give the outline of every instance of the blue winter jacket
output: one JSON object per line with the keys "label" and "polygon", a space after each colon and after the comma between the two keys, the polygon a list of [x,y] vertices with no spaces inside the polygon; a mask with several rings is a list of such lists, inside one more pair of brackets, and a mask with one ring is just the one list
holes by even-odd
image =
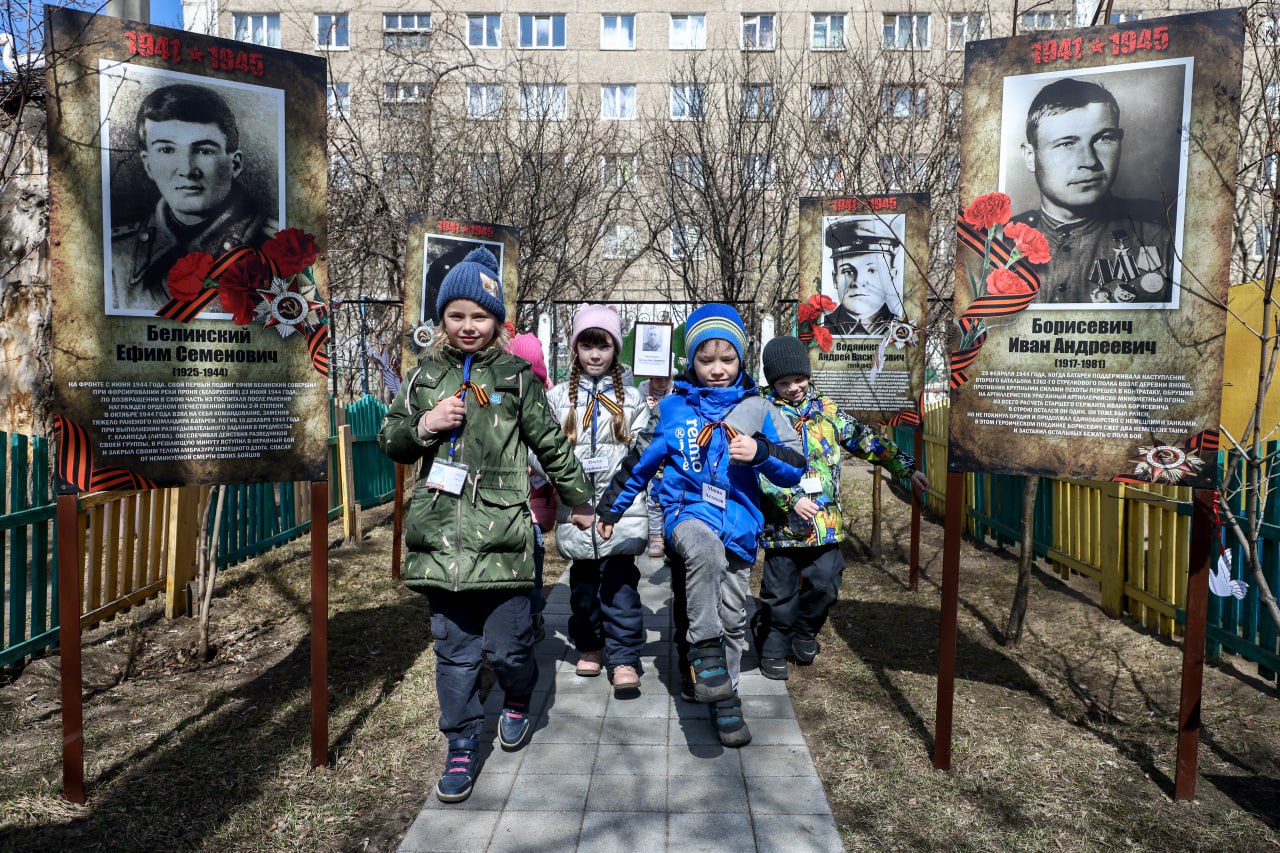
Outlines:
{"label": "blue winter jacket", "polygon": [[[804,472],[805,461],[797,435],[774,405],[762,397],[750,376],[740,375],[736,385],[726,388],[706,388],[681,379],[675,382],[673,393],[662,399],[644,437],[623,463],[600,501],[598,515],[602,521],[614,524],[664,463],[665,467],[656,498],[664,511],[664,532],[667,537],[682,520],[700,519],[718,533],[727,550],[748,561],[754,563],[763,526],[759,475],[784,488],[798,484]],[[750,464],[731,462],[728,451],[729,438],[725,429],[715,426],[705,447],[698,445],[697,438],[704,426],[723,423],[759,442],[756,456]],[[727,491],[723,510],[703,499],[703,484],[712,484]]]}

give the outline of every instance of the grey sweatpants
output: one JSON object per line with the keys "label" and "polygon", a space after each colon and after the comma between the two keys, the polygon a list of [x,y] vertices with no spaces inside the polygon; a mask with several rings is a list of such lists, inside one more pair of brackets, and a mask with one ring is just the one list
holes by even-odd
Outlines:
{"label": "grey sweatpants", "polygon": [[676,524],[669,542],[686,566],[687,611],[689,623],[687,638],[690,644],[724,638],[727,666],[735,691],[738,685],[746,631],[746,602],[749,591],[748,581],[752,564],[727,551],[716,532],[701,520],[691,519]]}

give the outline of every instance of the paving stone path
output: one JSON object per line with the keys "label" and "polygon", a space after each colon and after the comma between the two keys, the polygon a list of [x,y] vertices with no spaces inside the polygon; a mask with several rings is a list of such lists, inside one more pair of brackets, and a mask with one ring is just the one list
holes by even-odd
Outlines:
{"label": "paving stone path", "polygon": [[640,557],[646,640],[642,694],[631,699],[614,698],[606,677],[580,678],[573,673],[576,654],[568,640],[569,590],[565,579],[554,587],[545,612],[547,636],[537,649],[541,673],[532,708],[538,716],[531,743],[514,754],[495,749],[494,734],[502,697],[498,688],[489,696],[480,774],[470,799],[448,806],[431,795],[400,845],[400,853],[505,853],[509,851],[631,853],[667,851],[832,853],[843,848],[821,784],[796,721],[785,683],[764,679],[749,658],[745,662],[739,690],[754,741],[740,750],[720,746],[705,706],[684,702],[679,696],[679,671],[673,642],[669,569],[661,560]]}

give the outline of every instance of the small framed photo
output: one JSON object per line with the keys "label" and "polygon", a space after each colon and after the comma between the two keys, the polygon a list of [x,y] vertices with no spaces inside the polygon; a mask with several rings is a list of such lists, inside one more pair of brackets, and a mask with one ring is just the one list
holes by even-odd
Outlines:
{"label": "small framed photo", "polygon": [[672,377],[672,347],[673,325],[669,322],[636,321],[634,328],[633,371],[635,376],[644,378],[653,377]]}

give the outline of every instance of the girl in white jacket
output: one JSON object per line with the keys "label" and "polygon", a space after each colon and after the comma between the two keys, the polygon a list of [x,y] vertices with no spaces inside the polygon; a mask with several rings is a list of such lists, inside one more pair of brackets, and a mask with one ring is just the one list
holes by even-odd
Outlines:
{"label": "girl in white jacket", "polygon": [[[580,656],[575,670],[579,676],[597,676],[606,662],[615,693],[639,691],[644,635],[636,559],[647,547],[648,522],[643,497],[638,497],[622,518],[610,540],[602,540],[593,528],[587,532],[577,529],[563,512],[556,529],[557,550],[570,562],[571,611],[569,636]],[[548,394],[548,405],[565,430],[595,490],[595,501],[599,499],[649,421],[649,408],[638,390],[624,382],[620,356],[622,341],[620,320],[614,309],[599,305],[583,305],[574,315],[571,340],[572,364],[569,380],[554,387]]]}

